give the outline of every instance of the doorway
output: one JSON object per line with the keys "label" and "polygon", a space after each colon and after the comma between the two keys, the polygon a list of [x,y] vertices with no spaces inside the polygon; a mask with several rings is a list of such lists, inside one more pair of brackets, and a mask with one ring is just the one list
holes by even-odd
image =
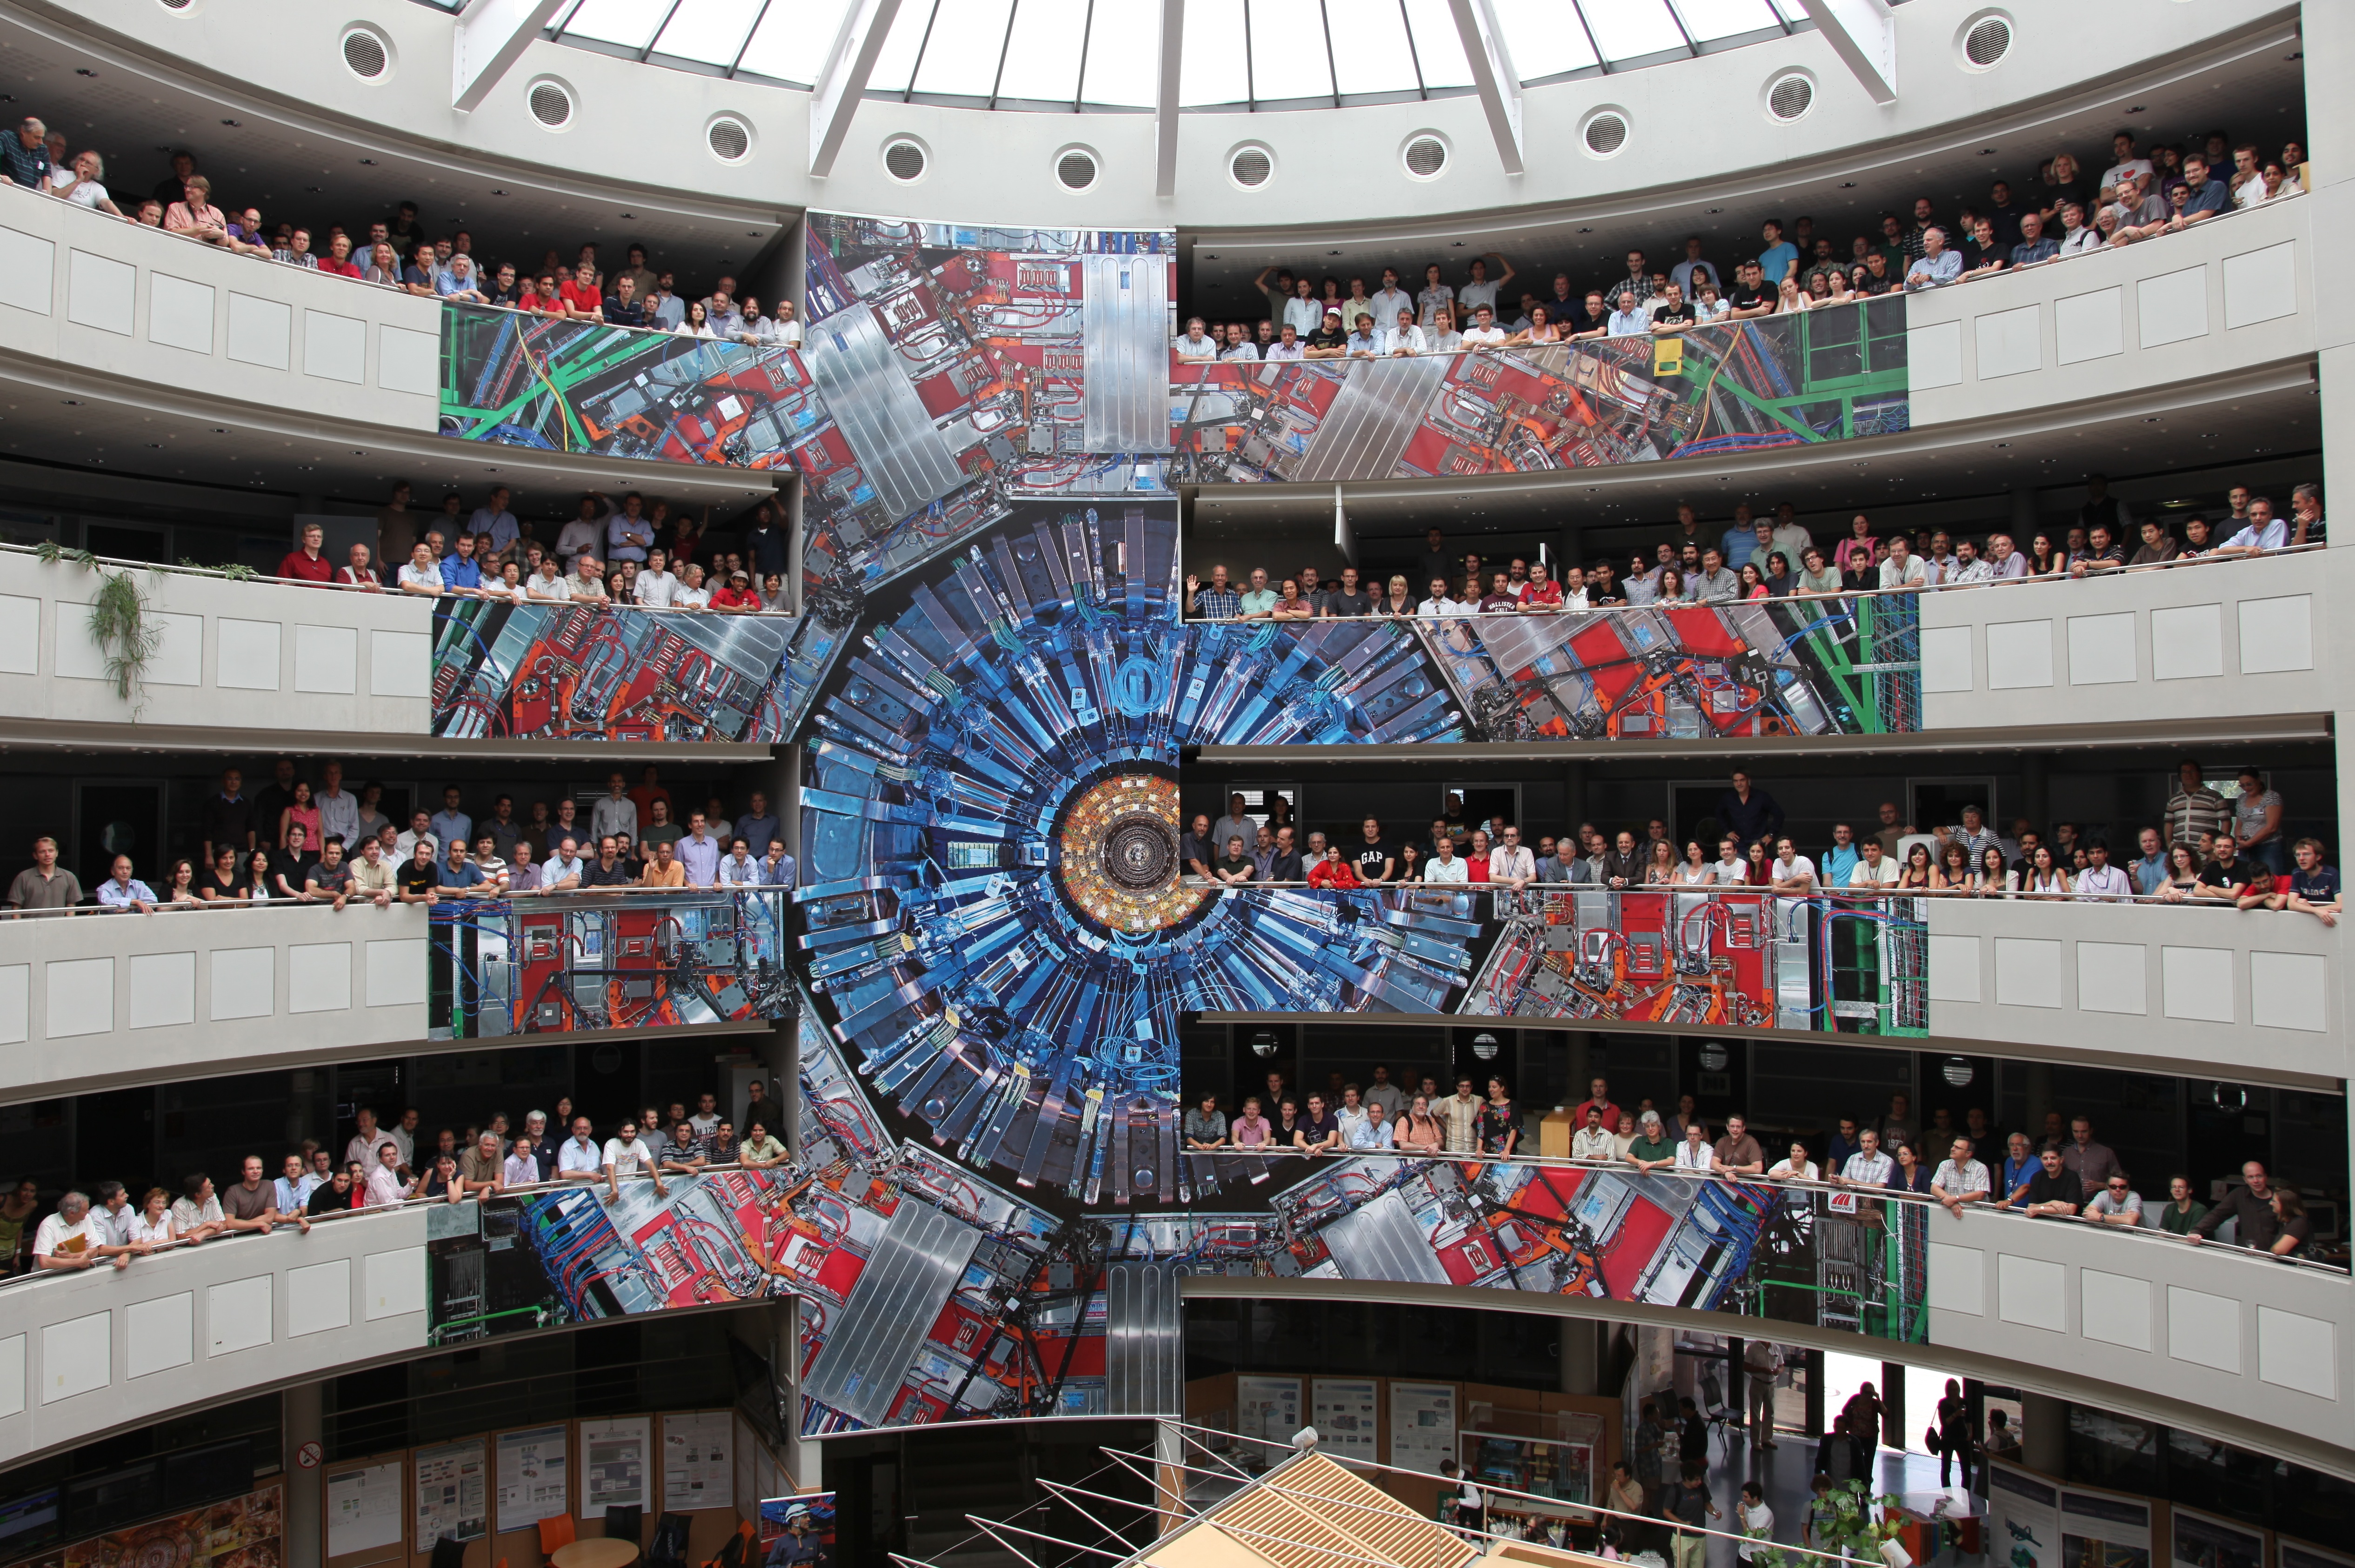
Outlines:
{"label": "doorway", "polygon": [[155,888],[165,882],[164,788],[161,782],[108,780],[76,781],[74,841],[68,863],[89,892],[112,874],[112,861],[117,854],[130,855],[136,875]]}
{"label": "doorway", "polygon": [[1997,827],[2000,821],[1996,809],[1996,786],[1993,777],[1943,779],[1908,779],[1905,821],[1925,834],[1937,827],[1959,825],[1964,806],[1978,806],[1987,825]]}
{"label": "doorway", "polygon": [[1507,824],[1521,825],[1518,784],[1451,782],[1444,785],[1436,816],[1444,816],[1452,830],[1458,821],[1463,823],[1467,834],[1473,829],[1485,827],[1492,819],[1500,817]]}

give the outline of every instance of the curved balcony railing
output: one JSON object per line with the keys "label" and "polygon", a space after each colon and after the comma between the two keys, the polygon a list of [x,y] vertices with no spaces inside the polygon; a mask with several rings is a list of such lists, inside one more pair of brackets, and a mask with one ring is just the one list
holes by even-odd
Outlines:
{"label": "curved balcony railing", "polygon": [[698,890],[613,889],[569,894],[445,898],[438,904],[349,902],[163,905],[154,916],[97,908],[0,914],[0,1063],[8,1068],[5,1098],[33,1099],[130,1085],[382,1054],[390,1047],[538,1034],[754,1024],[790,1016],[794,1007],[787,943],[791,889],[751,886]]}

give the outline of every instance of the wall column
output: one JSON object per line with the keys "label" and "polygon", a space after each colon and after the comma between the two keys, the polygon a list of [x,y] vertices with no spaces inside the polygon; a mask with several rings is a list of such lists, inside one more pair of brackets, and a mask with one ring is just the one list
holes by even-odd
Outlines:
{"label": "wall column", "polygon": [[1601,1326],[1598,1319],[1582,1317],[1558,1319],[1558,1366],[1561,1392],[1567,1394],[1593,1395],[1600,1393],[1600,1372]]}
{"label": "wall column", "polygon": [[2022,1393],[2021,1458],[2028,1467],[2058,1479],[2065,1471],[2069,1401],[2036,1393]]}
{"label": "wall column", "polygon": [[314,1383],[289,1387],[282,1392],[282,1477],[285,1490],[285,1526],[283,1543],[287,1568],[321,1568],[325,1556],[323,1495],[323,1465],[315,1459],[307,1467],[301,1462],[304,1445],[324,1445],[324,1383]]}

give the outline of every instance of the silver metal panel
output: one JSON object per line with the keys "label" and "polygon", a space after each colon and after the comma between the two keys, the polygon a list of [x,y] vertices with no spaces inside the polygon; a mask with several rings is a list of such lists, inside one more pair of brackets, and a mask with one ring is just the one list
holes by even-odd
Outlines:
{"label": "silver metal panel", "polygon": [[1354,1210],[1327,1227],[1322,1237],[1346,1277],[1436,1285],[1452,1283],[1425,1238],[1412,1211],[1400,1192],[1392,1190]]}
{"label": "silver metal panel", "polygon": [[868,1425],[881,1425],[914,1361],[917,1348],[960,1279],[982,1236],[976,1228],[911,1198],[903,1199],[833,1325],[801,1392]]}
{"label": "silver metal panel", "polygon": [[900,358],[868,305],[861,303],[814,325],[808,331],[804,356],[826,405],[893,520],[903,519],[963,483],[964,478],[905,373]]}
{"label": "silver metal panel", "polygon": [[1106,1414],[1174,1417],[1183,1414],[1183,1342],[1178,1276],[1167,1264],[1125,1262],[1110,1265],[1106,1271]]}
{"label": "silver metal panel", "polygon": [[1093,453],[1161,452],[1172,450],[1167,393],[1170,385],[1168,260],[1156,255],[1088,255],[1081,258],[1082,290],[1083,450]]}
{"label": "silver metal panel", "polygon": [[1445,379],[1452,355],[1350,361],[1346,379],[1312,444],[1287,477],[1304,483],[1391,475],[1422,417]]}

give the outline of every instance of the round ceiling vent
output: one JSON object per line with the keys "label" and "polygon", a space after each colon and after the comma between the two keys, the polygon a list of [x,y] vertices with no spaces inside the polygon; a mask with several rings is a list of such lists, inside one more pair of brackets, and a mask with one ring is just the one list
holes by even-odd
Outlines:
{"label": "round ceiling vent", "polygon": [[1961,51],[1964,62],[1971,69],[1985,70],[1999,64],[2008,55],[2014,39],[2013,25],[2008,16],[1990,14],[1980,17],[1966,26],[1961,40]]}
{"label": "round ceiling vent", "polygon": [[1770,116],[1777,122],[1789,122],[1802,119],[1812,108],[1815,96],[1815,86],[1811,79],[1802,73],[1791,72],[1775,79],[1767,90],[1767,106]]}
{"label": "round ceiling vent", "polygon": [[341,39],[340,49],[343,61],[352,74],[365,81],[380,81],[389,75],[392,64],[389,45],[384,36],[367,26],[354,26],[346,29]]}
{"label": "round ceiling vent", "polygon": [[1099,173],[1099,164],[1093,154],[1084,149],[1074,148],[1065,150],[1058,155],[1055,164],[1056,177],[1066,189],[1083,192],[1095,185]]}
{"label": "round ceiling vent", "polygon": [[1230,175],[1234,183],[1242,188],[1254,189],[1265,185],[1273,175],[1273,159],[1265,148],[1250,146],[1237,150],[1230,159]]}
{"label": "round ceiling vent", "polygon": [[190,9],[193,4],[193,0],[159,0],[165,8],[176,11],[185,11]]}
{"label": "round ceiling vent", "polygon": [[925,148],[917,142],[904,138],[892,140],[886,146],[883,155],[885,170],[890,177],[901,183],[912,183],[922,178],[929,165]]}
{"label": "round ceiling vent", "polygon": [[1444,141],[1433,134],[1422,134],[1412,138],[1405,146],[1402,155],[1405,168],[1410,175],[1419,179],[1428,179],[1437,176],[1444,168],[1449,159],[1449,150]]}
{"label": "round ceiling vent", "polygon": [[745,122],[732,115],[722,115],[714,119],[707,128],[707,144],[713,155],[724,163],[734,164],[742,161],[750,153],[752,143],[751,130]]}
{"label": "round ceiling vent", "polygon": [[1629,123],[1624,113],[1616,110],[1602,110],[1590,116],[1582,131],[1582,144],[1591,155],[1601,158],[1615,155],[1625,147],[1629,134]]}
{"label": "round ceiling vent", "polygon": [[560,83],[551,79],[542,79],[530,86],[527,91],[527,102],[533,117],[543,126],[551,129],[561,129],[570,122],[574,114],[574,102],[570,91]]}

